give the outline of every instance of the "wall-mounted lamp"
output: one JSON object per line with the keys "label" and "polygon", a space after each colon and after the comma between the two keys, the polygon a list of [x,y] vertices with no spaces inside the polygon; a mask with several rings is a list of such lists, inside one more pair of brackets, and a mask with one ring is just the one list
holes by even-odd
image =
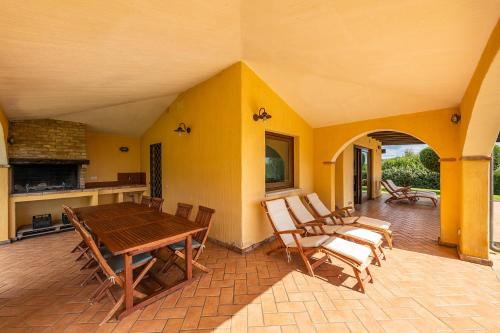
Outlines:
{"label": "wall-mounted lamp", "polygon": [[15,142],[15,140],[13,136],[9,136],[7,139],[7,142],[11,145],[13,145]]}
{"label": "wall-mounted lamp", "polygon": [[450,119],[452,123],[457,124],[459,123],[461,119],[461,115],[457,113],[454,113],[451,117],[451,119]]}
{"label": "wall-mounted lamp", "polygon": [[129,147],[124,146],[120,146],[122,147],[119,147],[120,152],[127,152],[129,151]]}
{"label": "wall-mounted lamp", "polygon": [[265,108],[260,108],[258,112],[258,114],[254,114],[253,117],[254,121],[259,121],[257,120],[262,119],[264,121],[268,119],[272,118],[272,116],[266,112]]}
{"label": "wall-mounted lamp", "polygon": [[179,136],[183,135],[185,133],[190,135],[191,129],[190,127],[186,127],[185,123],[180,123],[177,128],[177,129],[174,130],[174,132],[177,132]]}

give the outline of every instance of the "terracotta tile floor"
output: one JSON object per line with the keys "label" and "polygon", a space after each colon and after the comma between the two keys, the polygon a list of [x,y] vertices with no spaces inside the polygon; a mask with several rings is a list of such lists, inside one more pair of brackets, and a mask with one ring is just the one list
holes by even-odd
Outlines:
{"label": "terracotta tile floor", "polygon": [[[457,260],[454,250],[436,246],[439,209],[423,203],[412,205],[401,204],[385,205],[380,199],[363,205],[361,210],[370,216],[383,217],[392,222],[395,233],[395,249],[386,251],[388,257],[381,267],[372,266],[375,283],[369,285],[365,295],[351,289],[355,283],[351,271],[339,263],[322,265],[317,271],[318,277],[312,278],[303,273],[303,267],[296,258],[288,265],[284,255],[266,256],[265,252],[270,245],[243,256],[212,244],[208,245],[202,257],[204,263],[214,270],[209,275],[195,271],[196,280],[193,284],[171,295],[119,322],[113,321],[99,327],[98,322],[102,319],[110,305],[107,301],[94,305],[88,303],[87,298],[96,285],[92,284],[84,288],[79,287],[85,273],[78,270],[81,264],[74,262],[75,255],[68,253],[78,240],[77,234],[71,232],[25,240],[0,247],[0,332],[175,332],[179,331],[254,332],[408,332],[465,331],[500,332],[500,284],[491,268]],[[170,275],[174,276],[181,273],[173,269]]]}

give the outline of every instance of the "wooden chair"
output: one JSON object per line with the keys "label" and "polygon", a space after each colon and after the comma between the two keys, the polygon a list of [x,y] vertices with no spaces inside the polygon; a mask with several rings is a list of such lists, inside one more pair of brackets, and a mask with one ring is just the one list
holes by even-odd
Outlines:
{"label": "wooden chair", "polygon": [[421,198],[430,199],[435,207],[437,207],[437,196],[434,192],[428,191],[415,191],[410,188],[412,187],[402,187],[395,185],[392,180],[382,180],[381,183],[386,190],[391,196],[385,200],[385,203],[389,203],[394,201],[407,200],[412,203],[417,202]]}
{"label": "wooden chair", "polygon": [[364,216],[352,216],[351,213],[352,207],[345,207],[335,211],[330,211],[319,198],[316,193],[310,193],[303,198],[317,218],[322,218],[326,219],[327,223],[332,223],[336,224],[357,226],[358,227],[371,230],[378,233],[382,234],[386,240],[390,249],[393,247],[392,231],[389,229],[391,225],[389,222]]}
{"label": "wooden chair", "polygon": [[141,199],[141,203],[140,203],[141,205],[149,208],[151,204],[151,197],[143,195]]}
{"label": "wooden chair", "polygon": [[[197,261],[203,250],[207,239],[211,224],[213,214],[215,213],[215,209],[208,208],[203,206],[199,206],[198,212],[194,223],[202,227],[206,227],[208,228],[193,235],[192,240],[193,255],[192,264],[196,267],[204,272],[209,273],[210,269],[199,263]],[[170,251],[169,255],[163,260],[165,263],[161,269],[164,273],[175,263],[180,269],[184,269],[174,262],[178,258],[185,260],[185,256],[183,252],[185,249],[185,241],[181,241],[167,246]]]}
{"label": "wooden chair", "polygon": [[163,198],[152,197],[150,200],[150,205],[149,207],[158,211],[158,212],[162,212],[162,207],[164,200]]}
{"label": "wooden chair", "polygon": [[177,205],[177,209],[175,215],[175,216],[186,219],[189,219],[189,217],[193,208],[193,205],[182,203],[178,203]]}
{"label": "wooden chair", "polygon": [[[352,268],[361,290],[364,294],[365,290],[364,282],[369,278],[372,283],[373,279],[368,267],[370,263],[370,249],[362,245],[337,237],[331,237],[327,235],[319,235],[304,237],[305,230],[297,228],[289,212],[284,199],[274,199],[276,200],[263,201],[262,205],[271,224],[274,231],[275,236],[279,243],[278,247],[268,252],[270,254],[276,251],[286,250],[288,261],[290,261],[290,252],[295,252],[299,254],[304,263],[309,274],[314,277],[314,269],[332,257],[336,258],[348,265]],[[310,222],[305,225],[322,228],[323,223],[319,222]],[[322,258],[311,261],[312,257],[319,252],[326,254]],[[366,272],[366,276],[363,280],[361,276],[362,272]]]}
{"label": "wooden chair", "polygon": [[[83,239],[72,249],[71,253],[74,253],[78,251],[80,253],[78,257],[77,257],[75,261],[77,261],[84,257],[86,257],[89,261],[90,257],[88,254],[88,248]],[[63,212],[65,213],[67,217],[71,224],[74,218],[77,218],[76,215],[73,210],[69,207],[65,205],[62,205]]]}
{"label": "wooden chair", "polygon": [[[103,256],[91,235],[78,221],[73,221],[89,248],[100,269],[94,272],[94,276],[101,284],[91,298],[91,302],[99,301],[105,293],[115,304],[99,325],[106,323],[116,312],[120,308],[124,301],[124,292],[117,301],[110,291],[110,288],[114,285],[119,285],[123,290],[124,284],[124,278],[123,274],[124,266],[122,256],[113,256],[107,259]],[[142,253],[132,257],[132,267],[135,269],[144,266],[144,267],[137,276],[133,283],[134,292],[144,297],[144,294],[134,290],[152,267],[157,259],[153,257],[148,253]],[[102,272],[106,278],[104,281],[99,274]]]}
{"label": "wooden chair", "polygon": [[[289,211],[297,228],[303,228],[308,235],[319,235],[326,234],[332,236],[337,236],[345,239],[354,242],[367,246],[371,249],[372,254],[379,266],[381,266],[380,258],[382,257],[386,259],[382,246],[382,235],[369,230],[351,226],[347,226],[327,224],[326,219],[316,219],[306,207],[298,195],[286,197],[285,200],[286,204]],[[321,228],[307,225],[311,222],[319,222],[323,224]]]}

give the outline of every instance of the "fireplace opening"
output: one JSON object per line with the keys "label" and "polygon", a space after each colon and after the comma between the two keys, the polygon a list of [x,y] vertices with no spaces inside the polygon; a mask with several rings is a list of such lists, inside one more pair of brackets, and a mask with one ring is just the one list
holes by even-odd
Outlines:
{"label": "fireplace opening", "polygon": [[48,191],[55,191],[79,188],[79,165],[75,164],[21,164],[12,166],[12,193],[26,193]]}

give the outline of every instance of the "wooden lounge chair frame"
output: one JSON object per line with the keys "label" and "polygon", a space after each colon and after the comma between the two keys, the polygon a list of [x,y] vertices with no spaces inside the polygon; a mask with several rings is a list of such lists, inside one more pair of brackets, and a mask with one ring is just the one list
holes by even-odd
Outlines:
{"label": "wooden lounge chair frame", "polygon": [[[437,199],[434,194],[425,194],[425,192],[421,192],[412,190],[411,187],[398,187],[396,188],[392,185],[396,185],[391,181],[382,180],[381,183],[383,186],[389,193],[391,197],[385,200],[385,203],[390,203],[394,201],[407,200],[412,203],[417,202],[421,198],[430,199],[435,207],[437,207]],[[433,193],[432,191],[427,193]]]}
{"label": "wooden lounge chair frame", "polygon": [[[192,248],[193,254],[192,265],[197,268],[206,273],[210,273],[210,269],[205,266],[201,264],[197,261],[202,253],[206,242],[208,238],[209,231],[212,223],[212,217],[216,210],[203,206],[199,206],[197,214],[194,223],[207,228],[206,230],[197,233],[193,235],[192,239],[196,241],[201,244],[199,248]],[[165,272],[174,264],[182,270],[185,269],[176,263],[176,259],[180,258],[185,261],[185,256],[183,252],[179,250],[171,251],[171,249],[169,255],[165,258],[160,258],[165,262],[163,266],[160,271]]]}
{"label": "wooden lounge chair frame", "polygon": [[[385,261],[386,257],[382,247],[382,240],[375,244],[369,241],[348,235],[334,232],[332,233],[327,233],[323,226],[328,225],[326,220],[322,219],[317,219],[311,214],[312,221],[301,221],[300,217],[296,215],[293,209],[285,197],[285,202],[289,212],[296,227],[300,229],[305,229],[306,234],[317,235],[324,235],[335,236],[360,244],[369,247],[375,260],[380,267],[381,265],[381,256]],[[304,209],[309,212],[301,199],[297,196]],[[310,230],[306,228],[311,226]],[[318,226],[317,223],[322,224]],[[313,222],[312,225],[309,223]],[[312,228],[312,232],[310,231]]]}
{"label": "wooden lounge chair frame", "polygon": [[[360,217],[355,217],[351,215],[351,211],[353,208],[349,206],[345,207],[332,211],[328,214],[323,216],[316,208],[313,203],[309,200],[307,196],[304,196],[303,198],[305,202],[311,209],[311,210],[318,219],[330,219],[335,225],[339,220],[341,225],[348,225],[355,226],[373,231],[382,234],[387,242],[390,249],[394,248],[393,247],[392,231],[379,228],[357,222]],[[355,222],[348,224],[343,220],[344,214],[351,218],[356,218]]]}
{"label": "wooden lounge chair frame", "polygon": [[[278,231],[267,207],[267,202],[274,200],[269,200],[267,201],[262,201],[261,204],[265,211],[266,215],[272,226],[275,237],[278,241],[278,246],[268,251],[266,254],[270,255],[275,252],[282,251],[293,252],[298,253],[304,264],[310,276],[315,277],[314,269],[328,260],[332,263],[331,256],[345,263],[351,267],[357,280],[362,293],[365,293],[365,281],[369,279],[372,284],[373,282],[373,278],[369,270],[368,266],[362,268],[353,260],[340,254],[333,252],[321,247],[302,247],[298,237],[306,233],[304,229],[296,229]],[[288,247],[280,236],[286,234],[290,235],[293,237],[296,247]],[[324,223],[316,222],[307,223],[307,226],[317,227],[321,227]],[[311,259],[312,256],[318,253],[319,251],[325,255],[319,259]],[[365,278],[361,278],[362,271],[366,272]],[[277,199],[281,201],[285,199]]]}

